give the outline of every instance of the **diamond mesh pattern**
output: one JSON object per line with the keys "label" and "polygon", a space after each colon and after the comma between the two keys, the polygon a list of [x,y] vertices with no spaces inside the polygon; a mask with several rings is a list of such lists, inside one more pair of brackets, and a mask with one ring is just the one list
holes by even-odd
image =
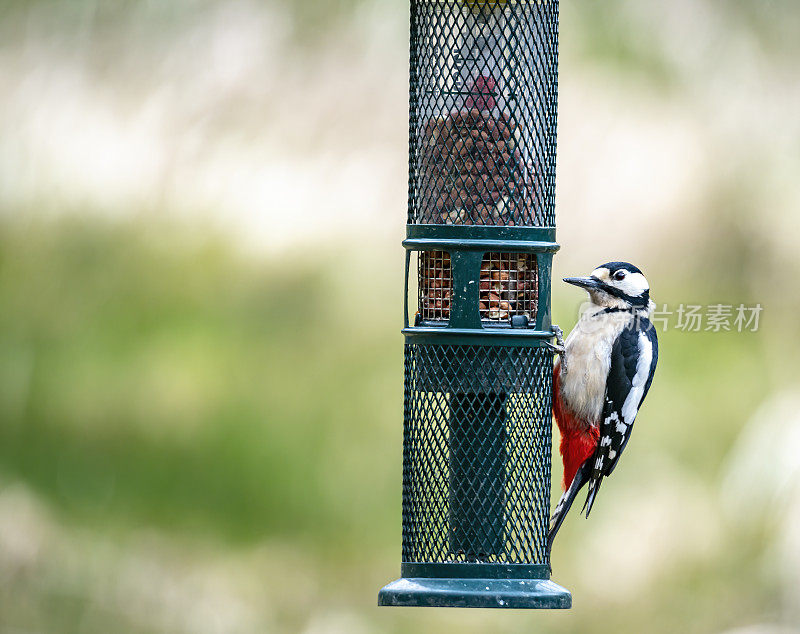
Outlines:
{"label": "diamond mesh pattern", "polygon": [[411,0],[411,32],[409,224],[453,224],[555,226],[554,208],[556,133],[558,0]]}
{"label": "diamond mesh pattern", "polygon": [[405,409],[403,479],[403,562],[435,562],[544,563],[550,496],[551,399],[552,355],[543,348],[509,348],[485,346],[405,344]]}

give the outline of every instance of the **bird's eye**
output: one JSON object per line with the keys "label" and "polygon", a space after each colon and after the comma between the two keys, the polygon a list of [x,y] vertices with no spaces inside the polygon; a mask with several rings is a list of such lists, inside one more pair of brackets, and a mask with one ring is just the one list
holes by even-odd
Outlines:
{"label": "bird's eye", "polygon": [[620,281],[624,279],[627,273],[623,270],[618,270],[620,271],[615,272],[613,276],[614,280]]}

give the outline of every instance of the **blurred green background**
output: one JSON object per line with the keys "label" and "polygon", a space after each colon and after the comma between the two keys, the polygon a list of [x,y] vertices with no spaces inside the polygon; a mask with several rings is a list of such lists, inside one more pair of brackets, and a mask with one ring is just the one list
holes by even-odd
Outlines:
{"label": "blurred green background", "polygon": [[[758,332],[682,332],[674,314],[661,338],[661,365],[623,466],[607,486],[589,522],[570,517],[553,552],[554,579],[574,592],[574,610],[555,613],[375,608],[377,590],[399,574],[402,413],[402,248],[407,168],[407,5],[397,0],[279,1],[0,1],[0,574],[0,632],[19,632],[729,632],[772,634],[800,631],[800,330],[796,319],[800,296],[800,70],[800,5],[791,0],[566,1],[562,4],[557,215],[561,248],[553,277],[585,273],[608,259],[630,260],[645,269],[658,305],[762,304]],[[570,329],[583,296],[556,283],[553,320]]]}

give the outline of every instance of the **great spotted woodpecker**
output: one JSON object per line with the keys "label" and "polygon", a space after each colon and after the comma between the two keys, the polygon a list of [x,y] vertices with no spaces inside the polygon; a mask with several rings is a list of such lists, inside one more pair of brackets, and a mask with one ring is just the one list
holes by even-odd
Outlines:
{"label": "great spotted woodpecker", "polygon": [[554,368],[553,411],[561,436],[560,449],[564,465],[563,494],[551,519],[547,548],[548,559],[555,536],[580,489],[588,482],[588,491],[584,508],[588,517],[603,479],[612,473],[629,439],[637,413],[650,387],[657,363],[658,345],[656,333],[648,318],[655,306],[649,296],[649,284],[638,267],[622,262],[610,262],[597,267],[588,277],[564,278],[565,282],[588,290],[591,302],[566,340],[562,359],[557,360]]}

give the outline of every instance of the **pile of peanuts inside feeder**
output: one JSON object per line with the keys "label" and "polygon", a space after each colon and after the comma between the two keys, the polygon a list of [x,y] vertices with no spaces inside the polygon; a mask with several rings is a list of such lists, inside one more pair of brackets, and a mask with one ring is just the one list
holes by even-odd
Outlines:
{"label": "pile of peanuts inside feeder", "polygon": [[507,321],[511,315],[524,315],[531,319],[535,319],[537,304],[537,270],[534,254],[507,254],[489,253],[483,259],[480,277],[480,301],[479,308],[482,320]]}
{"label": "pile of peanuts inside feeder", "polygon": [[[538,275],[535,254],[487,253],[483,258],[480,275],[479,310],[482,320],[501,322],[509,320],[512,315],[526,315],[530,321],[535,321],[538,301]],[[448,253],[439,251],[421,253],[419,273],[421,320],[426,321],[447,321],[450,315],[452,284],[450,258]]]}
{"label": "pile of peanuts inside feeder", "polygon": [[514,225],[529,205],[533,184],[530,169],[525,166],[517,146],[513,123],[505,112],[493,115],[490,111],[474,108],[453,113],[442,119],[435,119],[428,122],[422,138],[425,155],[424,185],[426,196],[435,206],[434,213],[438,223],[451,224]]}
{"label": "pile of peanuts inside feeder", "polygon": [[442,251],[430,251],[420,253],[419,273],[420,303],[421,318],[426,321],[445,321],[449,319],[452,287],[452,278],[450,258],[450,254]]}

